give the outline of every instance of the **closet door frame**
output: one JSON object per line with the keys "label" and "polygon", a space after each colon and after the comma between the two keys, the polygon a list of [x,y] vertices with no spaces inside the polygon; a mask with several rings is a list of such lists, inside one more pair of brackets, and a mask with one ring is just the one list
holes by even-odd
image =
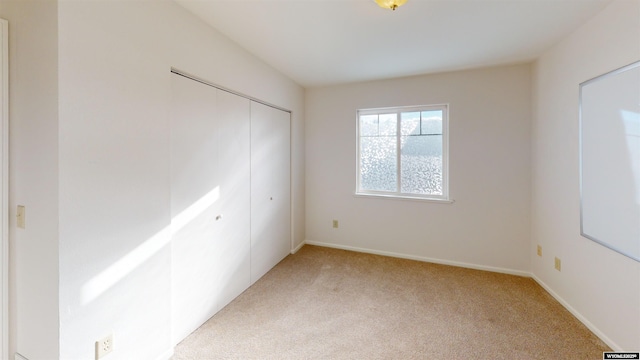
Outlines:
{"label": "closet door frame", "polygon": [[[248,163],[249,177],[248,185],[249,187],[249,229],[247,241],[247,247],[249,260],[248,263],[246,289],[257,280],[253,278],[252,250],[253,226],[251,216],[252,200],[253,194],[251,191],[252,187],[251,180],[252,176],[251,172],[252,166],[251,153],[251,108],[253,103],[257,103],[283,112],[287,114],[287,148],[288,174],[282,176],[288,177],[288,187],[286,190],[288,197],[288,208],[289,212],[286,216],[288,220],[287,226],[288,238],[289,242],[288,247],[288,253],[293,252],[293,198],[291,168],[291,111],[282,108],[214,84],[192,75],[173,68],[171,70],[172,76],[177,76],[187,78],[184,80],[194,81],[213,88],[220,94],[220,92],[225,92],[248,100],[248,126],[250,131],[247,135],[247,139],[249,143]],[[215,300],[219,303],[214,313],[217,312],[229,301],[232,294],[238,293],[239,284],[223,289],[218,289],[223,292],[216,295]],[[176,324],[172,324],[172,341],[174,345],[181,341],[187,326],[192,327],[193,323],[188,325],[186,322],[181,324],[179,329],[175,328]],[[216,218],[215,223],[227,222],[227,217],[223,217],[221,212]],[[172,306],[172,323],[178,309]],[[216,104],[216,113],[218,113],[217,105],[219,95],[217,95],[215,100]],[[174,285],[172,285],[172,297],[175,290]],[[221,236],[222,232],[219,229],[217,235]],[[227,211],[220,207],[217,211]],[[180,254],[172,253],[172,258]],[[172,240],[172,248],[175,246],[173,237]],[[176,281],[172,274],[172,282]],[[225,171],[220,168],[219,173]],[[222,150],[218,148],[217,154]],[[172,273],[176,272],[175,268]],[[220,250],[224,248],[217,248]]]}

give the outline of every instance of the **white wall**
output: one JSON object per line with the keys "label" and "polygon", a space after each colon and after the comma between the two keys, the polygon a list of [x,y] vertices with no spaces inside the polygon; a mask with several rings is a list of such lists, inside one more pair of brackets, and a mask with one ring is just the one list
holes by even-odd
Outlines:
{"label": "white wall", "polygon": [[[58,118],[57,38],[57,1],[36,2],[28,1],[3,1],[0,5],[0,16],[9,21],[10,103],[10,185],[9,191],[10,213],[9,219],[10,247],[10,349],[11,359],[16,348],[31,359],[57,359],[59,354],[58,333],[58,138],[57,134]],[[26,209],[26,229],[16,228],[15,215],[16,205],[24,205]]]}
{"label": "white wall", "polygon": [[[309,89],[306,98],[306,135],[307,157],[306,166],[307,240],[311,243],[362,250],[523,274],[529,272],[530,213],[530,66],[526,64]],[[354,197],[356,174],[356,109],[450,103],[450,195],[455,200],[453,204],[400,200]],[[332,229],[332,219],[339,220],[339,229]]]}
{"label": "white wall", "polygon": [[[567,38],[545,53],[536,63],[534,70],[534,104],[532,134],[532,224],[531,261],[533,275],[614,349],[640,350],[640,263],[634,261],[580,236],[579,162],[578,135],[578,105],[579,83],[640,59],[640,2],[634,0],[614,2]],[[555,255],[562,260],[562,272],[557,272],[553,266]],[[543,257],[536,256],[534,249],[539,243],[543,248]]]}
{"label": "white wall", "polygon": [[[304,104],[302,88],[244,51],[171,1],[135,2],[74,2],[59,3],[59,73],[60,107],[59,141],[60,155],[60,357],[64,359],[92,359],[94,341],[110,333],[114,334],[114,352],[109,359],[149,359],[166,358],[170,352],[171,251],[169,242],[170,206],[169,120],[172,66],[221,85],[289,109],[293,110],[294,193],[296,213],[302,213],[303,175],[304,152],[302,146]],[[298,243],[303,240],[305,218],[298,216],[295,223],[295,232]]]}
{"label": "white wall", "polygon": [[170,256],[166,228],[169,223],[168,105],[170,98],[170,66],[174,66],[219,84],[292,110],[293,190],[295,215],[293,229],[296,245],[304,240],[304,124],[303,89],[244,51],[172,2],[69,2],[49,1],[1,1],[0,16],[10,21],[10,203],[12,220],[17,204],[26,205],[26,229],[18,229],[10,222],[10,355],[17,351],[30,359],[93,359],[93,341],[111,332],[115,333],[115,358],[162,358],[169,350]]}

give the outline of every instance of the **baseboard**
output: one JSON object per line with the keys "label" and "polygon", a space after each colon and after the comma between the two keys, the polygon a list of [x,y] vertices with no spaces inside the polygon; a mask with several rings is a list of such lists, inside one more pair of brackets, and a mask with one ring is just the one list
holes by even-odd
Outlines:
{"label": "baseboard", "polygon": [[[174,349],[172,346],[170,349],[156,358],[156,360],[169,360],[174,354]],[[27,358],[16,352],[15,354],[14,352],[14,360],[28,360]]]}
{"label": "baseboard", "polygon": [[304,239],[300,244],[291,251],[291,254],[295,254],[296,253],[305,245],[306,241]]}
{"label": "baseboard", "polygon": [[174,348],[172,347],[164,353],[157,357],[156,360],[169,360],[174,354]]}
{"label": "baseboard", "polygon": [[562,305],[573,315],[591,331],[616,352],[622,352],[624,351],[621,347],[608,337],[598,328],[560,296],[555,292],[546,284],[539,278],[534,274],[530,274],[531,278],[535,281]]}
{"label": "baseboard", "polygon": [[303,243],[310,245],[333,248],[358,252],[406,259],[432,263],[454,266],[479,270],[488,271],[526,277],[531,277],[531,273],[525,271],[487,266],[439,259],[405,254],[378,250],[341,245],[305,240]]}

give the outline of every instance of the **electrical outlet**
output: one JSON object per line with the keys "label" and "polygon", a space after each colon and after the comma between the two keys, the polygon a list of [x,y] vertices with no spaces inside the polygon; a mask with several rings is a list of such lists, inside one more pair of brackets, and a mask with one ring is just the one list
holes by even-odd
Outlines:
{"label": "electrical outlet", "polygon": [[561,271],[561,260],[557,257],[555,257],[555,265],[554,265],[556,270]]}
{"label": "electrical outlet", "polygon": [[98,360],[102,358],[108,354],[113,351],[113,336],[114,335],[110,334],[109,335],[95,343],[95,359]]}
{"label": "electrical outlet", "polygon": [[542,247],[541,245],[537,245],[537,255],[541,257],[542,257]]}
{"label": "electrical outlet", "polygon": [[337,228],[339,227],[339,223],[338,220],[333,220],[333,228]]}

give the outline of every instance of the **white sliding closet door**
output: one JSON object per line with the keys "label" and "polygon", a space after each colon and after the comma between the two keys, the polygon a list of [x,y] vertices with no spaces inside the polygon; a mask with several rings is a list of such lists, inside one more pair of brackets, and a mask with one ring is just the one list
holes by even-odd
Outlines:
{"label": "white sliding closet door", "polygon": [[246,99],[172,73],[172,89],[173,93],[171,140],[172,276],[172,340],[175,345],[196,329],[250,285],[250,101]]}
{"label": "white sliding closet door", "polygon": [[290,203],[290,113],[252,101],[251,106],[251,282],[254,283],[280,261],[290,253],[291,246]]}
{"label": "white sliding closet door", "polygon": [[218,89],[218,108],[220,124],[219,153],[220,158],[219,165],[222,172],[221,183],[222,231],[219,252],[218,281],[220,285],[219,310],[250,286],[250,110],[250,100]]}
{"label": "white sliding closet door", "polygon": [[177,75],[172,74],[172,85],[171,154],[172,278],[172,333],[174,344],[180,341],[216,312],[217,308],[217,256],[215,242],[220,236],[220,227],[215,217],[220,213],[220,167],[218,163],[218,149],[219,127],[216,115],[217,90],[213,88]]}

